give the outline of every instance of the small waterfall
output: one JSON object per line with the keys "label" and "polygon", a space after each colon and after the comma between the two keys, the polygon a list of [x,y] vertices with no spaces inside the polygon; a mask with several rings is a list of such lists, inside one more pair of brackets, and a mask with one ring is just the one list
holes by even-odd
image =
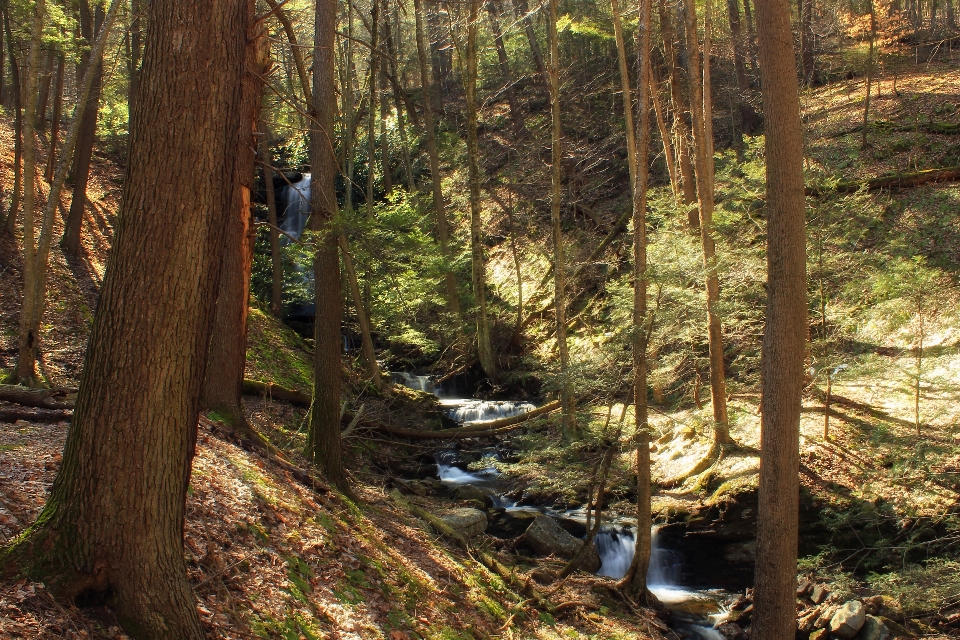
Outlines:
{"label": "small waterfall", "polygon": [[504,401],[462,400],[451,409],[448,415],[452,419],[460,423],[469,422],[482,422],[515,416],[535,409],[534,405],[526,402]]}
{"label": "small waterfall", "polygon": [[407,372],[395,372],[391,374],[395,382],[412,389],[423,392],[438,395],[436,386],[430,376],[424,376],[411,374]]}
{"label": "small waterfall", "polygon": [[303,232],[311,210],[310,205],[310,190],[312,179],[310,173],[305,173],[301,180],[285,187],[280,194],[280,201],[282,205],[280,229],[285,232],[288,236],[281,235],[280,240],[281,244],[285,246],[291,242],[290,237],[299,239]]}
{"label": "small waterfall", "polygon": [[462,484],[480,484],[489,481],[500,473],[493,466],[474,472],[462,468],[464,463],[455,450],[444,450],[436,452],[435,457],[437,464],[438,477],[443,482],[457,485]]}
{"label": "small waterfall", "polygon": [[647,580],[648,584],[655,587],[673,586],[677,584],[678,572],[678,560],[675,553],[661,546],[658,535],[659,527],[653,527],[651,531],[651,554]]}
{"label": "small waterfall", "polygon": [[628,528],[610,527],[602,527],[594,539],[594,544],[603,563],[596,574],[617,579],[622,578],[627,572],[634,556],[636,540],[634,531]]}

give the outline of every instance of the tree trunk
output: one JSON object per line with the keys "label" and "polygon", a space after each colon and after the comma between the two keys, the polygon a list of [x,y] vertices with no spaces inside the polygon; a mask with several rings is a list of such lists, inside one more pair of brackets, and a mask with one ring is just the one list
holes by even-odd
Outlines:
{"label": "tree trunk", "polygon": [[721,324],[716,309],[719,299],[719,287],[712,219],[714,204],[713,182],[714,174],[712,128],[712,113],[710,95],[710,14],[711,4],[707,3],[703,64],[702,69],[698,47],[695,6],[692,1],[686,0],[684,5],[686,35],[689,69],[688,78],[690,90],[696,165],[696,182],[700,216],[700,229],[703,252],[703,261],[706,274],[706,300],[708,323],[711,392],[714,420],[714,441],[720,445],[730,443],[726,403],[724,361]]}
{"label": "tree trunk", "polygon": [[[81,230],[86,201],[86,189],[95,137],[102,81],[102,60],[91,60],[90,52],[82,54],[80,68],[84,72],[92,65],[95,73],[91,93],[84,110],[79,138],[74,158],[73,173],[74,186],[70,209],[65,223],[61,246],[67,254],[75,257],[79,255],[81,243]],[[86,43],[92,43],[103,23],[103,9],[99,4],[96,8],[94,18],[86,0],[80,0],[81,32]]]}
{"label": "tree trunk", "polygon": [[22,100],[21,81],[18,61],[13,48],[13,40],[10,26],[9,7],[9,0],[4,0],[3,7],[3,23],[10,61],[11,77],[15,115],[15,136],[14,185],[10,208],[6,220],[5,229],[11,236],[15,233],[22,189],[22,150],[23,128]]}
{"label": "tree trunk", "polygon": [[679,203],[681,196],[681,187],[676,164],[671,137],[664,118],[659,95],[659,88],[652,66],[649,73],[650,94],[654,112],[664,151],[664,156],[675,201]]}
{"label": "tree trunk", "polygon": [[751,58],[751,68],[754,75],[758,75],[758,70],[759,64],[757,58],[757,41],[752,14],[751,5],[751,0],[743,0],[744,10],[744,14],[747,22],[748,40],[748,47]]}
{"label": "tree trunk", "polygon": [[[636,550],[625,580],[631,593],[645,601],[647,597],[647,572],[649,567],[651,548],[651,486],[647,386],[647,349],[651,321],[647,309],[647,257],[646,214],[649,168],[650,110],[651,66],[650,59],[653,0],[640,0],[639,5],[640,18],[637,55],[638,79],[638,128],[636,156],[638,165],[632,192],[633,230],[633,263],[634,299],[632,324],[633,396],[635,411],[635,436],[637,475],[637,533]],[[625,92],[629,96],[629,83],[624,80]]]}
{"label": "tree trunk", "polygon": [[[387,130],[387,126],[389,115],[389,108],[386,98],[387,80],[386,63],[382,61],[379,65],[379,92],[380,114],[380,137],[381,167],[384,193],[389,194],[393,191],[391,162]],[[389,8],[384,0],[383,22],[382,26],[383,34],[382,40],[386,40],[389,36],[390,31],[389,14]]]}
{"label": "tree trunk", "polygon": [[498,17],[499,11],[497,0],[488,0],[486,5],[497,52],[504,90],[513,123],[515,135],[520,136],[524,134],[524,119],[516,98],[516,93],[513,86],[513,81],[509,66],[509,62]]}
{"label": "tree trunk", "polygon": [[757,3],[761,81],[766,128],[766,172],[768,220],[767,243],[767,298],[762,357],[761,454],[753,640],[780,640],[794,637],[796,629],[796,572],[799,502],[799,429],[804,369],[807,306],[803,158],[803,146],[798,85],[792,41],[788,0],[770,0]]}
{"label": "tree trunk", "polygon": [[924,318],[922,305],[918,304],[917,312],[919,323],[918,340],[918,344],[915,361],[915,366],[916,372],[914,384],[915,384],[914,402],[915,424],[916,432],[918,437],[922,437],[920,413],[921,384],[924,342],[925,335]]}
{"label": "tree trunk", "polygon": [[694,171],[690,156],[690,140],[686,119],[686,115],[689,109],[682,89],[681,70],[677,57],[675,44],[676,37],[672,24],[671,17],[664,0],[660,0],[658,5],[661,29],[666,61],[670,76],[670,84],[671,100],[674,112],[674,128],[676,132],[678,160],[683,198],[683,204],[687,207],[689,228],[695,232],[699,227],[699,215],[697,209],[692,206],[697,200]]}
{"label": "tree trunk", "polygon": [[206,374],[202,392],[202,405],[204,409],[216,411],[227,423],[241,431],[249,430],[241,400],[241,389],[245,371],[249,293],[255,235],[250,195],[254,180],[256,143],[255,136],[263,95],[263,80],[270,68],[270,49],[265,24],[261,21],[247,25],[245,60],[240,95],[238,145],[236,149],[230,196],[227,201],[230,213],[225,222],[220,282],[216,303],[214,326],[209,347]]}
{"label": "tree trunk", "polygon": [[561,220],[562,122],[561,122],[559,73],[560,67],[557,23],[558,15],[558,0],[549,0],[549,17],[548,21],[550,50],[549,81],[552,121],[551,134],[552,161],[551,165],[552,193],[551,219],[554,250],[554,300],[556,319],[556,335],[559,358],[559,374],[561,378],[560,397],[562,408],[561,428],[564,439],[577,436],[576,409],[576,401],[573,395],[571,382],[567,378],[569,366],[569,353],[567,341],[566,312],[566,266],[564,255]]}
{"label": "tree trunk", "polygon": [[52,82],[53,65],[56,54],[54,51],[48,51],[44,57],[44,68],[39,80],[40,84],[38,102],[36,112],[36,128],[41,131],[46,131],[46,116],[50,90]]}
{"label": "tree trunk", "polygon": [[283,268],[280,247],[275,192],[273,182],[272,158],[269,146],[269,131],[264,123],[261,123],[261,135],[259,139],[260,156],[263,163],[263,173],[268,211],[268,220],[270,227],[271,266],[271,299],[270,308],[273,315],[279,318],[282,312]]}
{"label": "tree trunk", "polygon": [[444,280],[448,309],[456,318],[456,322],[460,322],[461,310],[455,276],[451,268],[451,254],[449,246],[449,230],[444,201],[432,101],[433,92],[430,85],[432,76],[431,62],[425,40],[423,20],[422,0],[414,0],[414,5],[416,24],[416,36],[422,88],[424,119],[427,136],[427,147],[430,165],[432,188],[433,204],[442,256],[445,262]]}
{"label": "tree trunk", "polygon": [[861,150],[866,149],[869,117],[869,113],[871,98],[871,89],[874,70],[875,41],[876,35],[876,19],[873,0],[868,0],[869,4],[870,18],[870,38],[868,54],[865,86],[866,88],[866,94],[864,104],[861,145]]}
{"label": "tree trunk", "polygon": [[314,262],[315,286],[315,326],[314,395],[307,446],[308,457],[321,468],[328,481],[342,491],[349,492],[350,488],[343,464],[340,431],[342,369],[341,350],[341,324],[342,316],[338,243],[338,231],[332,223],[338,211],[335,184],[338,171],[337,160],[327,132],[331,132],[336,118],[335,73],[335,50],[337,3],[317,2],[315,13],[315,35],[313,55],[314,68],[312,93],[314,97],[315,122],[310,123],[310,160],[312,175],[310,228],[316,233],[316,250]]}
{"label": "tree trunk", "polygon": [[45,172],[45,179],[48,183],[52,182],[55,165],[56,152],[62,116],[65,63],[65,55],[61,52],[58,56],[58,60],[56,72],[55,94],[54,97],[51,133],[48,151],[48,157]]}
{"label": "tree trunk", "polygon": [[[389,56],[388,60],[390,67],[388,77],[390,81],[394,100],[394,104],[397,114],[397,126],[400,139],[408,191],[412,193],[416,191],[406,127],[402,103],[407,103],[407,113],[415,116],[415,110],[408,103],[409,99],[400,84],[397,71],[396,62],[399,52],[399,36],[396,43],[393,34],[393,24],[397,24],[399,33],[399,18],[395,2],[394,7],[394,18],[393,23],[386,21],[387,34],[386,45]],[[411,124],[416,128],[417,122],[411,118]]]}
{"label": "tree trunk", "polygon": [[800,21],[801,63],[804,82],[809,86],[813,84],[815,79],[815,36],[812,23],[813,19],[814,0],[800,0],[800,8],[801,12]]}
{"label": "tree trunk", "polygon": [[340,235],[338,241],[342,254],[344,270],[346,272],[351,294],[361,331],[362,351],[364,362],[368,375],[376,388],[382,390],[385,385],[377,361],[368,314],[366,310],[360,288],[356,270],[354,266],[347,239],[345,235]]}
{"label": "tree trunk", "polygon": [[542,52],[539,44],[531,17],[527,0],[513,0],[513,3],[517,19],[523,21],[525,31],[535,65],[542,81],[545,86],[549,87],[549,75],[547,71]]}
{"label": "tree trunk", "polygon": [[[131,0],[130,7],[130,16],[131,22],[129,27],[130,49],[130,54],[128,62],[128,76],[129,80],[128,95],[128,114],[135,114],[137,95],[139,91],[142,59],[142,32],[141,13],[143,9],[141,4],[143,0]],[[128,131],[128,135],[133,132]]]}
{"label": "tree trunk", "polygon": [[377,82],[380,57],[377,52],[379,36],[379,14],[380,0],[372,0],[371,15],[372,21],[370,35],[371,40],[370,44],[371,48],[369,67],[369,103],[367,133],[367,170],[366,201],[367,215],[373,217],[374,195],[376,136],[376,115],[378,100]]}
{"label": "tree trunk", "polygon": [[438,113],[444,113],[444,104],[443,100],[452,61],[452,45],[447,34],[440,23],[438,12],[439,5],[434,5],[432,9],[427,11],[427,19],[430,29],[429,49],[432,63],[432,87],[431,98]]}
{"label": "tree trunk", "polygon": [[727,0],[728,17],[729,21],[737,82],[738,89],[740,93],[739,100],[742,101],[749,89],[749,85],[746,74],[746,68],[744,52],[744,40],[741,25],[739,7],[739,0]]}
{"label": "tree trunk", "polygon": [[497,367],[490,338],[490,332],[487,302],[487,288],[485,250],[482,235],[482,211],[480,197],[480,176],[477,125],[477,113],[476,90],[478,67],[478,55],[477,38],[480,0],[470,0],[467,43],[466,96],[467,120],[467,138],[471,223],[471,241],[473,288],[477,309],[477,340],[478,358],[484,372],[493,381],[497,376]]}
{"label": "tree trunk", "polygon": [[[237,98],[242,70],[245,14],[252,11],[252,3],[188,3],[154,0],[150,5],[142,84],[116,237],[93,324],[78,399],[59,474],[38,523],[2,556],[7,571],[22,570],[63,598],[106,597],[124,629],[138,639],[204,639],[183,559],[184,504],[196,434],[200,395],[212,322],[220,259],[238,121]],[[171,128],[169,122],[183,122],[183,113],[193,114],[189,129]],[[208,70],[202,82],[195,82],[198,68]]]}

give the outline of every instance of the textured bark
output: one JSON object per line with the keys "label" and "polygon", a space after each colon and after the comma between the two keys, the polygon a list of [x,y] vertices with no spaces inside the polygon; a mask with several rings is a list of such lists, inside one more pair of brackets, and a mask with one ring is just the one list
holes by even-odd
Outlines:
{"label": "textured bark", "polygon": [[44,56],[44,65],[42,73],[39,79],[40,85],[38,102],[36,112],[36,128],[41,131],[46,131],[46,116],[50,90],[52,83],[53,65],[56,55],[54,51],[48,51]]}
{"label": "textured bark", "polygon": [[[128,60],[128,76],[129,80],[128,95],[128,113],[132,116],[136,108],[136,100],[139,90],[142,59],[142,35],[143,31],[142,27],[141,12],[143,11],[142,0],[130,0],[130,14],[131,22],[129,28],[129,36],[130,48]],[[131,123],[134,118],[130,117]]]}
{"label": "textured bark", "polygon": [[477,311],[476,315],[478,359],[484,372],[493,381],[497,376],[497,367],[490,338],[490,330],[487,303],[487,288],[485,247],[482,237],[482,209],[481,205],[479,155],[477,127],[477,110],[476,91],[478,67],[477,38],[480,0],[471,0],[469,10],[467,46],[467,64],[465,81],[467,116],[467,139],[471,224],[472,282]]}
{"label": "textured bark", "polygon": [[241,387],[245,369],[248,305],[255,233],[250,196],[254,178],[256,143],[254,134],[259,118],[263,92],[263,78],[268,74],[270,66],[270,50],[266,29],[262,21],[253,21],[255,6],[253,0],[242,0],[247,3],[246,14],[252,22],[245,26],[246,45],[243,76],[240,91],[237,146],[225,227],[219,291],[202,395],[202,408],[216,411],[233,426],[244,430],[247,425],[241,402]]}
{"label": "textured bark", "polygon": [[673,28],[670,14],[667,9],[665,0],[660,0],[658,5],[662,37],[666,61],[670,76],[670,92],[674,115],[674,125],[677,143],[677,157],[684,205],[688,207],[688,224],[690,229],[696,231],[699,227],[699,215],[697,209],[691,206],[697,201],[694,171],[690,156],[690,139],[686,119],[689,108],[682,89],[681,71],[676,52],[676,35]]}
{"label": "textured bark", "polygon": [[73,421],[67,438],[63,463],[40,519],[14,547],[3,551],[6,568],[18,567],[67,599],[83,593],[105,596],[128,634],[139,639],[200,639],[204,637],[184,565],[182,541],[186,495],[218,275],[237,130],[237,104],[244,46],[241,3],[190,3],[156,0],[150,3],[142,86],[124,185],[119,224],[94,320]]}
{"label": "textured bark", "polygon": [[710,41],[710,14],[711,4],[707,3],[703,66],[698,46],[695,5],[691,0],[685,0],[685,24],[688,61],[688,75],[696,165],[696,183],[700,217],[700,230],[703,253],[703,262],[706,275],[706,298],[710,367],[711,392],[714,420],[714,441],[719,444],[730,443],[726,402],[725,379],[721,323],[715,309],[719,301],[719,286],[712,218],[714,207],[714,173],[709,63]]}
{"label": "textured bark", "polygon": [[806,269],[803,166],[803,146],[798,85],[787,0],[765,0],[757,4],[761,80],[766,128],[766,173],[768,221],[767,244],[767,305],[763,340],[761,450],[754,622],[752,636],[756,640],[779,640],[794,636],[796,625],[796,571],[799,500],[799,431],[807,322]]}
{"label": "textured bark", "polygon": [[271,312],[275,317],[280,317],[282,310],[283,269],[279,238],[276,201],[273,180],[272,159],[269,147],[269,132],[265,124],[261,124],[261,135],[259,139],[260,157],[263,164],[263,174],[268,212],[271,254],[271,299],[270,306]]}
{"label": "textured bark", "polygon": [[[552,190],[551,221],[554,250],[554,300],[556,320],[556,335],[559,358],[559,371],[562,379],[567,376],[569,365],[569,354],[567,341],[566,310],[566,271],[561,224],[562,136],[559,73],[560,68],[557,24],[558,14],[558,0],[549,0],[549,38],[550,52],[549,81],[552,121],[551,136],[552,160],[551,168]],[[571,383],[564,379],[561,381],[560,398],[562,405],[561,429],[565,439],[574,436],[577,431],[575,414],[576,402],[573,396]]]}
{"label": "textured bark", "polygon": [[545,86],[549,86],[549,77],[542,52],[538,41],[531,17],[527,0],[514,0],[513,4],[514,6],[517,19],[523,21],[525,31],[533,59],[541,80]]}
{"label": "textured bark", "polygon": [[449,230],[443,194],[433,109],[433,92],[430,85],[432,76],[431,61],[425,41],[423,19],[422,0],[414,0],[417,45],[424,106],[424,120],[427,136],[427,147],[431,173],[433,204],[436,220],[437,232],[443,258],[447,263],[445,268],[444,283],[448,309],[459,318],[461,311],[455,276],[450,267]]}
{"label": "textured bark", "polygon": [[36,259],[38,253],[35,239],[36,171],[36,141],[35,130],[40,47],[44,24],[45,0],[35,2],[30,45],[27,59],[25,91],[26,101],[23,118],[23,172],[24,176],[23,219],[23,292],[20,319],[19,347],[15,375],[16,380],[28,386],[34,386],[38,383],[35,365],[40,337],[40,314],[37,309],[43,309],[43,297],[39,290],[40,271]]}
{"label": "textured bark", "polygon": [[47,162],[45,170],[45,179],[49,184],[53,179],[54,168],[62,115],[65,63],[65,56],[61,52],[58,57],[54,95],[52,123]]}
{"label": "textured bark", "polygon": [[14,173],[14,185],[10,208],[5,223],[5,229],[10,235],[14,235],[16,228],[22,188],[22,138],[23,126],[21,81],[19,69],[19,63],[14,51],[9,16],[9,0],[3,0],[3,27],[10,60],[11,81],[15,114]]}
{"label": "textured bark", "polygon": [[[74,187],[71,202],[71,206],[65,223],[61,246],[69,255],[77,256],[80,250],[82,221],[86,202],[86,191],[93,148],[95,142],[97,119],[102,83],[102,61],[98,59],[94,60],[88,50],[82,54],[78,76],[85,74],[88,68],[94,68],[93,85],[83,112],[80,134],[75,151],[73,170]],[[103,24],[103,10],[101,6],[96,7],[95,16],[91,14],[87,0],[80,0],[81,32],[84,40],[91,44]]]}
{"label": "textured bark", "polygon": [[311,123],[310,140],[310,160],[312,175],[310,229],[315,232],[316,251],[314,260],[316,317],[315,322],[314,399],[307,445],[308,457],[321,468],[328,481],[342,491],[350,491],[343,464],[340,431],[340,411],[342,375],[341,346],[341,282],[336,229],[332,228],[332,221],[337,212],[335,181],[339,170],[333,147],[328,136],[332,131],[336,115],[335,78],[335,41],[337,4],[331,0],[316,3],[315,22],[313,93],[315,100],[316,119]]}
{"label": "textured bark", "polygon": [[504,90],[514,127],[515,134],[519,136],[524,133],[524,119],[518,104],[509,65],[509,62],[500,25],[499,20],[499,9],[497,0],[488,0],[486,5],[497,52]]}

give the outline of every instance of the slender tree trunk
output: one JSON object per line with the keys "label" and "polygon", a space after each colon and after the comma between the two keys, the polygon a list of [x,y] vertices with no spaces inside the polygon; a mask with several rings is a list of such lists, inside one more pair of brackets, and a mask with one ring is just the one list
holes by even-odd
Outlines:
{"label": "slender tree trunk", "polygon": [[761,81],[766,128],[766,173],[768,224],[767,239],[767,299],[762,358],[761,451],[754,623],[751,637],[755,640],[781,640],[794,637],[796,630],[796,572],[799,502],[799,431],[807,322],[806,269],[803,161],[803,147],[798,84],[787,0],[766,0],[757,4]]}
{"label": "slender tree trunk", "polygon": [[813,18],[814,0],[800,0],[800,5],[801,13],[800,20],[801,42],[801,60],[804,82],[808,85],[813,85],[815,77],[815,35],[813,31]]}
{"label": "slender tree trunk", "polygon": [[131,22],[129,27],[130,49],[130,56],[128,62],[128,74],[129,80],[128,97],[128,113],[131,114],[130,123],[133,119],[131,115],[135,112],[137,95],[139,91],[142,57],[142,31],[141,12],[143,11],[142,0],[130,0],[130,16]]}
{"label": "slender tree trunk", "polygon": [[575,414],[576,409],[571,382],[567,379],[569,368],[569,353],[567,341],[566,312],[566,266],[564,255],[561,220],[562,138],[559,73],[560,69],[557,23],[558,15],[558,0],[549,0],[550,15],[548,20],[550,53],[549,80],[552,120],[551,135],[552,159],[551,169],[552,183],[552,200],[551,215],[554,252],[554,276],[555,290],[554,299],[556,318],[556,335],[558,347],[561,382],[560,395],[562,416],[561,427],[564,438],[576,437],[578,431]]}
{"label": "slender tree trunk", "polygon": [[497,378],[497,367],[490,338],[490,330],[486,296],[487,292],[485,249],[482,236],[482,211],[480,197],[479,150],[478,146],[476,90],[478,66],[477,36],[480,4],[481,0],[470,0],[469,10],[467,44],[466,97],[467,119],[467,137],[471,222],[471,242],[473,281],[473,286],[477,309],[477,345],[479,361],[485,373],[492,381]]}
{"label": "slender tree trunk", "polygon": [[[646,214],[649,167],[648,163],[650,134],[651,70],[650,58],[652,19],[652,0],[639,0],[640,18],[637,55],[638,81],[638,133],[636,137],[637,170],[632,192],[633,228],[634,298],[632,326],[633,374],[633,396],[635,412],[635,435],[637,475],[637,537],[635,553],[625,580],[631,593],[643,600],[647,599],[647,579],[651,549],[651,486],[647,386],[647,349],[651,320],[647,314],[647,255]],[[629,95],[629,80],[621,68],[625,93]]]}
{"label": "slender tree trunk", "polygon": [[52,182],[55,165],[55,160],[62,115],[65,63],[65,55],[61,52],[58,56],[56,75],[55,91],[53,109],[51,135],[49,144],[48,157],[45,172],[45,179],[48,183]]}
{"label": "slender tree trunk", "polygon": [[517,280],[518,301],[517,304],[517,314],[511,344],[515,347],[519,348],[522,341],[522,333],[524,309],[523,283],[522,266],[517,246],[517,225],[514,217],[513,198],[512,190],[508,190],[508,201],[506,209],[509,223],[511,242],[511,249]]}
{"label": "slender tree trunk", "polygon": [[924,318],[922,305],[918,305],[919,330],[918,333],[918,345],[915,358],[916,366],[914,402],[915,422],[916,432],[918,437],[922,437],[920,414],[921,382],[924,341],[925,335]]}
{"label": "slender tree trunk", "polygon": [[450,71],[447,61],[446,54],[450,52],[452,60],[452,52],[448,51],[452,46],[440,23],[440,18],[437,11],[437,5],[433,5],[427,12],[426,16],[430,29],[431,36],[428,42],[431,60],[432,80],[432,92],[431,96],[436,112],[442,114],[444,113],[444,91],[447,87],[447,77]]}
{"label": "slender tree trunk", "polygon": [[690,155],[690,140],[686,119],[686,115],[689,109],[682,89],[681,70],[677,57],[675,44],[676,38],[670,14],[666,7],[666,0],[660,0],[658,7],[666,62],[670,75],[670,84],[671,100],[674,112],[674,128],[676,132],[679,168],[683,198],[683,204],[687,207],[689,228],[695,232],[699,227],[699,217],[698,210],[692,206],[697,200],[694,171]]}
{"label": "slender tree trunk", "polygon": [[243,412],[241,389],[245,371],[247,340],[247,316],[255,234],[250,196],[254,178],[257,144],[255,138],[263,94],[263,80],[270,68],[270,45],[263,21],[252,21],[252,6],[247,16],[251,21],[246,27],[246,45],[243,76],[240,91],[239,132],[230,195],[228,201],[230,214],[225,222],[220,281],[201,402],[204,409],[215,411],[238,431],[248,431],[249,427]]}
{"label": "slender tree trunk", "polygon": [[30,45],[27,58],[25,92],[26,101],[23,119],[23,162],[24,184],[23,211],[23,291],[19,339],[19,350],[15,376],[20,383],[30,386],[36,386],[38,382],[35,365],[40,337],[39,317],[34,321],[36,307],[44,305],[38,297],[38,286],[39,274],[36,262],[37,249],[35,237],[36,171],[36,140],[35,131],[40,48],[45,15],[45,0],[36,0],[34,8]]}
{"label": "slender tree trunk", "polygon": [[266,125],[262,123],[259,143],[261,159],[263,163],[263,171],[268,211],[268,220],[270,227],[271,266],[271,299],[270,308],[273,315],[279,318],[282,312],[283,269],[280,248],[275,191],[273,182],[272,157],[269,146],[269,132]]}
{"label": "slender tree trunk", "polygon": [[[387,80],[386,63],[380,62],[379,67],[379,93],[380,115],[380,133],[381,167],[384,192],[388,194],[393,191],[391,162],[387,132],[387,126],[389,114],[389,108],[386,98]],[[389,7],[384,0],[383,21],[383,40],[389,38],[390,29],[389,16]]]}
{"label": "slender tree trunk", "polygon": [[545,86],[549,87],[549,77],[542,52],[539,44],[531,17],[527,0],[513,0],[513,3],[517,19],[523,21],[525,31],[535,65],[542,81]]}
{"label": "slender tree trunk", "polygon": [[444,201],[432,101],[433,92],[430,85],[433,74],[430,68],[431,63],[424,33],[422,0],[414,0],[414,5],[416,24],[416,36],[422,88],[424,120],[427,137],[427,147],[430,165],[433,203],[442,258],[446,261],[444,280],[448,309],[460,322],[461,310],[455,277],[451,267],[451,252],[449,246],[449,230]]}
{"label": "slender tree trunk", "polygon": [[[150,3],[143,78],[117,232],[94,321],[75,410],[60,469],[39,522],[1,554],[7,572],[19,570],[43,582],[57,595],[69,599],[83,593],[108,594],[117,618],[129,634],[147,640],[205,638],[183,560],[184,507],[195,443],[200,391],[211,329],[223,236],[238,121],[237,100],[243,60],[245,3],[187,3],[155,0]],[[169,127],[186,113],[194,116],[188,132]],[[217,69],[202,83],[192,82],[199,68]]]}
{"label": "slender tree trunk", "polygon": [[353,211],[354,172],[354,152],[353,148],[356,118],[355,114],[353,78],[355,73],[353,62],[353,3],[348,0],[347,17],[348,39],[346,43],[345,82],[342,88],[343,96],[343,113],[345,138],[342,144],[344,157],[343,169],[345,190],[344,197],[344,209],[348,214]]}
{"label": "slender tree trunk", "polygon": [[354,266],[347,239],[345,235],[340,235],[338,240],[342,255],[344,271],[346,272],[351,294],[361,331],[362,351],[364,362],[368,375],[375,386],[382,390],[384,386],[384,381],[377,363],[375,349],[373,344],[371,327],[361,291],[356,270]]}
{"label": "slender tree trunk", "polygon": [[[416,191],[416,187],[413,174],[410,150],[404,117],[404,111],[401,103],[408,99],[400,84],[396,66],[396,61],[399,54],[399,37],[395,40],[393,34],[393,24],[397,24],[399,34],[399,23],[397,6],[394,2],[394,19],[392,24],[388,21],[386,26],[387,34],[386,44],[389,57],[390,70],[388,76],[391,82],[394,104],[397,114],[397,124],[401,147],[408,192],[412,193]],[[415,114],[413,108],[408,106],[408,113]],[[411,123],[416,127],[417,123],[411,119]]]}
{"label": "slender tree trunk", "polygon": [[6,220],[5,229],[11,236],[15,233],[17,222],[17,216],[20,206],[22,188],[23,118],[21,82],[19,67],[19,62],[14,52],[9,13],[9,0],[4,0],[3,13],[4,28],[10,61],[11,77],[15,115],[15,138],[14,185],[10,208]]}
{"label": "slender tree trunk", "polygon": [[744,52],[745,46],[741,25],[739,7],[739,0],[727,0],[728,17],[729,21],[737,82],[738,89],[740,93],[739,99],[741,102],[749,89],[749,84],[747,78]]}
{"label": "slender tree trunk", "polygon": [[711,391],[714,419],[714,443],[722,445],[730,442],[727,413],[726,400],[722,328],[716,309],[719,299],[719,287],[712,219],[714,204],[713,182],[714,168],[713,164],[712,113],[710,95],[710,2],[708,4],[702,69],[698,47],[695,6],[692,1],[686,0],[684,6],[689,72],[688,77],[690,89],[696,164],[696,182],[700,216],[700,229],[706,278],[706,299],[708,322]]}
{"label": "slender tree trunk", "polygon": [[310,228],[315,232],[316,251],[314,262],[316,311],[314,329],[315,348],[313,404],[307,446],[308,457],[321,468],[330,483],[348,493],[350,489],[343,463],[340,425],[342,370],[341,347],[341,281],[338,251],[338,230],[332,224],[338,210],[335,185],[338,168],[334,149],[328,137],[333,130],[336,115],[335,78],[335,50],[337,2],[316,2],[313,58],[314,68],[312,93],[316,101],[310,104],[315,111],[315,120],[310,123],[310,162],[312,171]]}
{"label": "slender tree trunk", "polygon": [[[76,257],[80,253],[82,224],[86,201],[86,190],[93,147],[95,142],[97,119],[102,81],[102,60],[92,60],[91,54],[85,53],[80,65],[81,69],[93,68],[94,74],[93,84],[88,103],[84,109],[80,135],[74,157],[73,174],[74,186],[70,209],[65,223],[61,246],[67,254]],[[84,40],[91,44],[103,23],[103,8],[98,5],[95,10],[95,17],[91,12],[86,0],[80,0],[81,30]]]}
{"label": "slender tree trunk", "polygon": [[650,92],[653,108],[664,151],[664,157],[670,180],[671,186],[676,202],[680,202],[681,194],[681,188],[670,133],[665,121],[659,95],[659,87],[652,68],[649,73]]}
{"label": "slender tree trunk", "polygon": [[752,73],[756,76],[759,71],[759,63],[757,57],[757,41],[752,14],[751,5],[751,0],[743,0],[744,10],[744,14],[747,22],[748,38],[748,47],[751,58],[751,67]]}
{"label": "slender tree trunk", "polygon": [[871,92],[874,69],[875,42],[876,32],[876,20],[873,0],[869,0],[870,24],[871,30],[867,63],[866,84],[866,94],[864,104],[863,120],[861,130],[861,150],[866,149],[869,119],[869,112],[871,100]]}
{"label": "slender tree trunk", "polygon": [[44,67],[39,80],[40,84],[38,103],[36,111],[36,128],[41,131],[46,131],[46,116],[50,90],[52,82],[53,64],[57,53],[53,51],[47,51],[44,57]]}
{"label": "slender tree trunk", "polygon": [[507,99],[512,121],[514,126],[514,133],[519,136],[524,134],[524,119],[518,104],[509,65],[509,62],[499,22],[499,9],[497,0],[488,0],[486,5],[497,52],[504,90]]}
{"label": "slender tree trunk", "polygon": [[369,103],[367,137],[367,175],[366,196],[367,216],[373,216],[374,198],[376,134],[376,115],[378,100],[377,80],[380,58],[376,51],[379,45],[379,26],[380,0],[372,0],[371,16],[372,22],[370,36],[371,52],[369,66]]}
{"label": "slender tree trunk", "polygon": [[821,330],[824,342],[823,365],[826,371],[826,387],[824,409],[823,437],[825,442],[829,439],[830,411],[832,388],[832,371],[827,356],[828,332],[827,309],[827,298],[825,286],[823,259],[823,245],[822,228],[818,227],[817,232],[819,298],[821,317]]}

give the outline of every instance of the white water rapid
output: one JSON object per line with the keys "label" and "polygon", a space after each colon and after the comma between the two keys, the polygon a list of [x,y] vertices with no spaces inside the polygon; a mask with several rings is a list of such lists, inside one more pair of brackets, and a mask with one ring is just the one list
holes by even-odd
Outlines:
{"label": "white water rapid", "polygon": [[515,416],[536,409],[535,405],[527,402],[517,401],[490,401],[471,399],[450,399],[442,403],[450,407],[448,413],[449,417],[459,423],[471,422],[483,422]]}
{"label": "white water rapid", "polygon": [[391,374],[395,382],[412,389],[423,392],[439,395],[438,390],[430,376],[418,375],[411,374],[407,372],[395,372]]}
{"label": "white water rapid", "polygon": [[287,234],[287,236],[281,235],[280,241],[283,246],[290,243],[292,238],[299,239],[305,229],[305,225],[310,213],[310,189],[312,178],[310,173],[305,173],[300,181],[287,186],[282,191],[280,196],[282,221],[279,228]]}

